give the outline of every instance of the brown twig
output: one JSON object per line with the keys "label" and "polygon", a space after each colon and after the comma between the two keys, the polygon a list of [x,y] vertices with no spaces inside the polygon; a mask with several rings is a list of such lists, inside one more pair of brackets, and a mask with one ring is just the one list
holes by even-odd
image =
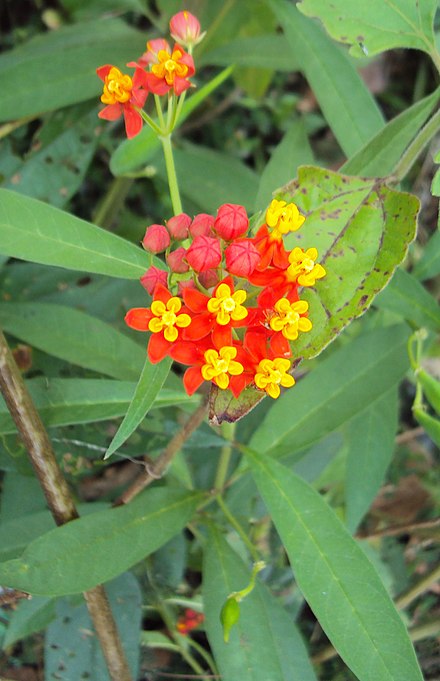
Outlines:
{"label": "brown twig", "polygon": [[[59,467],[48,435],[28,391],[3,334],[0,329],[0,389],[22,440],[26,448],[49,507],[57,525],[61,525],[79,517],[66,481]],[[131,681],[131,676],[122,646],[104,588],[100,585],[84,593],[90,616],[103,652],[112,681]]]}
{"label": "brown twig", "polygon": [[203,396],[202,400],[199,406],[192,414],[180,430],[175,434],[166,447],[154,462],[150,464],[145,464],[145,472],[138,476],[130,487],[115,501],[114,506],[117,506],[129,503],[133,498],[154,481],[161,478],[171,462],[174,456],[178,453],[185,442],[204,420],[207,413],[207,397]]}
{"label": "brown twig", "polygon": [[440,519],[436,519],[434,520],[395,526],[386,528],[377,532],[365,535],[358,533],[357,538],[364,540],[369,540],[387,536],[397,536],[405,534],[438,528],[440,527]]}

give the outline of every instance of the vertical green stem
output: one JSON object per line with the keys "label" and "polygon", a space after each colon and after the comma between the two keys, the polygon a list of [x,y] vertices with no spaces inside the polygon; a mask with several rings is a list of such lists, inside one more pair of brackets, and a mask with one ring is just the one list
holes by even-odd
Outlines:
{"label": "vertical green stem", "polygon": [[420,131],[408,147],[397,164],[392,175],[392,179],[397,182],[399,182],[404,178],[411,168],[426,145],[440,128],[440,110],[438,110]]}
{"label": "vertical green stem", "polygon": [[218,466],[214,483],[214,489],[217,493],[221,494],[226,481],[230,460],[232,453],[232,445],[231,443],[234,437],[236,425],[235,423],[229,423],[225,421],[221,426],[223,438],[227,441],[222,448]]}
{"label": "vertical green stem", "polygon": [[162,144],[165,160],[170,194],[174,215],[177,215],[183,212],[175,167],[171,141],[171,134],[159,136],[159,138]]}

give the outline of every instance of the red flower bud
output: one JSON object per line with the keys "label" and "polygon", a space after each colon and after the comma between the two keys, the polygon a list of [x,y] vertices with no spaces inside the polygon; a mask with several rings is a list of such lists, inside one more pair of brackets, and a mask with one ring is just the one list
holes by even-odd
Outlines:
{"label": "red flower bud", "polygon": [[171,271],[175,273],[186,273],[189,269],[189,265],[184,259],[186,256],[186,250],[184,247],[180,247],[175,250],[169,253],[167,257],[167,263],[169,266]]}
{"label": "red flower bud", "polygon": [[178,240],[182,240],[188,238],[188,230],[191,223],[191,219],[186,213],[182,213],[173,217],[167,221],[167,228],[172,238]]}
{"label": "red flower bud", "polygon": [[232,204],[223,204],[218,210],[214,226],[215,232],[222,238],[227,241],[230,241],[246,233],[249,225],[249,221],[245,210],[243,206]]}
{"label": "red flower bud", "polygon": [[209,269],[200,273],[198,277],[199,282],[205,289],[209,289],[215,286],[219,283],[220,279],[217,270],[213,269]]}
{"label": "red flower bud", "polygon": [[183,291],[186,289],[196,289],[196,286],[192,278],[188,280],[182,280],[178,282],[178,295],[183,298]]}
{"label": "red flower bud", "polygon": [[178,42],[187,47],[196,44],[202,40],[205,34],[200,35],[200,24],[197,18],[188,11],[181,11],[172,17],[169,24],[171,36]]}
{"label": "red flower bud", "polygon": [[189,264],[192,269],[197,272],[201,272],[215,268],[220,264],[222,257],[220,243],[218,239],[207,236],[197,236],[187,251],[186,257]]}
{"label": "red flower bud", "polygon": [[225,249],[226,268],[229,273],[237,276],[248,277],[255,269],[260,262],[261,256],[257,249],[250,239],[242,239],[233,242]]}
{"label": "red flower bud", "polygon": [[168,248],[170,244],[170,236],[167,230],[163,225],[154,224],[147,228],[142,244],[145,250],[154,254],[162,252]]}
{"label": "red flower bud", "polygon": [[155,288],[159,283],[166,287],[167,283],[168,275],[166,271],[157,268],[152,265],[140,279],[141,284],[147,291],[152,296]]}
{"label": "red flower bud", "polygon": [[215,219],[211,215],[202,213],[195,216],[193,221],[189,228],[189,232],[194,239],[198,236],[213,236],[213,228]]}

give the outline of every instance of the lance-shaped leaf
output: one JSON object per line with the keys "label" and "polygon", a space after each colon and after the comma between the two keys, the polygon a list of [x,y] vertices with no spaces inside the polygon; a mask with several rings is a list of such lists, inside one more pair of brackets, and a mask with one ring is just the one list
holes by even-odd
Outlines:
{"label": "lance-shaped leaf", "polygon": [[83,367],[94,370],[115,378],[126,379],[136,379],[142,369],[145,359],[146,353],[143,347],[108,324],[77,309],[50,303],[26,302],[24,303],[0,303],[0,326],[7,332],[47,353]]}
{"label": "lance-shaped leaf", "polygon": [[136,279],[142,276],[152,263],[163,268],[160,260],[151,256],[130,242],[90,223],[35,199],[21,195],[9,190],[0,189],[0,253],[4,255],[30,261],[121,278]]}
{"label": "lance-shaped leaf", "polygon": [[146,360],[144,367],[128,410],[118,430],[112,440],[105,455],[105,459],[109,458],[128,438],[134,431],[151,408],[171,368],[171,359],[167,358],[163,361],[154,365]]}
{"label": "lance-shaped leaf", "polygon": [[333,38],[351,46],[351,53],[357,56],[370,55],[393,48],[410,48],[422,50],[429,54],[435,50],[433,23],[435,13],[438,4],[437,0],[375,0],[367,2],[353,2],[353,0],[334,0],[330,3],[326,0],[302,0],[297,7],[308,16],[319,18]]}
{"label": "lance-shaped leaf", "polygon": [[210,532],[204,554],[203,589],[207,633],[224,681],[265,681],[272,679],[279,681],[317,681],[307,655],[307,651],[295,624],[286,611],[265,586],[258,579],[254,590],[240,604],[240,616],[238,622],[231,630],[229,642],[225,644],[219,615],[223,605],[230,593],[247,587],[250,577],[250,570],[232,549],[220,533],[213,528]]}
{"label": "lance-shaped leaf", "polygon": [[[74,424],[91,423],[122,416],[126,413],[134,394],[136,386],[135,382],[100,379],[70,379],[48,378],[33,378],[25,382],[46,427],[54,427]],[[182,404],[187,405],[198,402],[198,396],[190,397],[183,390],[162,389],[156,396],[151,408],[160,408]],[[16,427],[3,399],[0,396],[0,434],[7,434],[16,432]]]}
{"label": "lance-shaped leaf", "polygon": [[[303,227],[285,240],[286,248],[291,249],[298,246],[304,249],[317,247],[319,259],[327,271],[325,278],[317,282],[316,287],[301,291],[301,298],[308,301],[313,329],[303,334],[292,345],[296,364],[302,359],[316,356],[353,320],[367,310],[375,296],[386,286],[398,264],[404,259],[409,243],[414,239],[419,202],[415,196],[389,188],[383,179],[352,177],[312,166],[299,168],[298,179],[286,186],[278,198],[295,202],[306,217]],[[237,400],[226,391],[212,390],[210,405],[211,421],[236,420],[246,413],[262,399],[261,393],[250,387]]]}
{"label": "lance-shaped leaf", "polygon": [[298,585],[332,644],[360,681],[423,681],[412,645],[402,620],[372,564],[322,497],[305,482],[284,466],[264,455],[249,451],[247,455],[254,478],[288,554]]}
{"label": "lance-shaped leaf", "polygon": [[0,564],[0,582],[6,586],[21,589],[32,594],[55,596],[82,592],[117,576],[163,545],[183,528],[190,519],[200,501],[200,495],[188,494],[175,489],[157,488],[140,495],[128,505],[94,513],[58,527],[35,540],[29,545],[21,557]]}

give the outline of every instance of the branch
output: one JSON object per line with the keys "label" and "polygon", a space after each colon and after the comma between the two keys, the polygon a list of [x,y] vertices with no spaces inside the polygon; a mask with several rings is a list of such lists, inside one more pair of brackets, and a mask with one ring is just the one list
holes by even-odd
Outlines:
{"label": "branch", "polygon": [[167,446],[155,461],[150,464],[145,463],[145,472],[136,478],[133,484],[115,501],[114,506],[117,506],[129,503],[132,499],[155,480],[160,479],[168,467],[174,457],[180,450],[185,442],[204,420],[207,412],[207,398],[204,396],[198,408],[192,414],[180,430],[176,433]]}
{"label": "branch", "polygon": [[[44,493],[48,505],[57,525],[61,525],[79,517],[66,481],[59,467],[48,435],[11,353],[5,338],[0,329],[0,389],[22,440],[25,445],[36,475]],[[122,646],[104,588],[100,585],[84,593],[84,597],[99,641],[103,652],[112,681],[131,681],[131,676]]]}

